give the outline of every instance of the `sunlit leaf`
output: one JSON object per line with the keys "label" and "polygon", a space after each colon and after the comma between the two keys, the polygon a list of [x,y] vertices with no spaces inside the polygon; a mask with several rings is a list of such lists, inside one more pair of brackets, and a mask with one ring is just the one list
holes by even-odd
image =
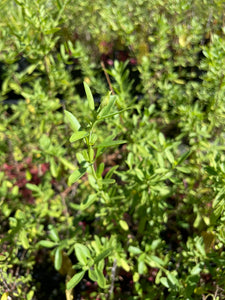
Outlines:
{"label": "sunlit leaf", "polygon": [[66,287],[67,289],[71,289],[75,287],[82,279],[84,277],[85,271],[82,271],[74,275],[71,279],[67,284]]}

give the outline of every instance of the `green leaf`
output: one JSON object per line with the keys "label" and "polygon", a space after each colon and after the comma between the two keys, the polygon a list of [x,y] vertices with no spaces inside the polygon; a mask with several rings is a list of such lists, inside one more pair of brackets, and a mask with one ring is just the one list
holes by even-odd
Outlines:
{"label": "green leaf", "polygon": [[89,145],[94,145],[97,140],[98,136],[96,134],[92,133],[92,134],[89,141]]}
{"label": "green leaf", "polygon": [[219,173],[215,170],[216,169],[210,166],[206,166],[205,169],[209,175],[217,176],[218,174]]}
{"label": "green leaf", "polygon": [[34,290],[30,290],[27,294],[26,296],[26,300],[30,300],[34,299]]}
{"label": "green leaf", "polygon": [[57,167],[54,157],[51,157],[50,160],[50,170],[53,177],[56,178],[58,176],[59,170]]}
{"label": "green leaf", "polygon": [[225,188],[223,188],[225,187],[221,188],[213,201],[212,207],[214,208],[218,207],[216,206],[219,205],[222,199],[224,199],[225,192]]}
{"label": "green leaf", "polygon": [[40,193],[40,189],[37,185],[29,183],[27,183],[26,186],[28,189],[34,192],[36,192]]}
{"label": "green leaf", "polygon": [[163,133],[160,132],[159,135],[159,142],[161,146],[164,146],[165,142],[165,138],[163,134]]}
{"label": "green leaf", "polygon": [[98,121],[100,121],[104,119],[109,118],[116,115],[121,114],[121,113],[126,111],[130,109],[133,109],[135,107],[130,107],[126,108],[116,112],[108,114],[109,115],[105,115],[98,119]]}
{"label": "green leaf", "polygon": [[136,167],[135,172],[137,176],[140,181],[143,181],[145,176],[144,176],[143,172],[139,169],[138,170]]}
{"label": "green leaf", "polygon": [[210,216],[210,221],[211,223],[215,223],[216,220],[221,216],[224,209],[224,201],[221,201],[221,205],[219,205],[215,208],[214,209],[211,215]]}
{"label": "green leaf", "polygon": [[135,272],[133,276],[133,280],[135,283],[139,281],[140,277],[141,276],[137,273],[139,272]]}
{"label": "green leaf", "polygon": [[96,269],[97,278],[97,282],[98,284],[101,288],[105,288],[106,286],[106,281],[104,276],[102,272],[98,269]]}
{"label": "green leaf", "polygon": [[74,245],[76,256],[77,258],[80,263],[85,266],[86,264],[87,266],[87,258],[91,258],[91,255],[89,250],[86,246],[79,243],[77,243]]}
{"label": "green leaf", "polygon": [[99,180],[101,184],[105,185],[114,184],[115,183],[115,179],[101,179],[103,180]]}
{"label": "green leaf", "polygon": [[152,261],[154,266],[155,264],[160,266],[164,266],[165,264],[165,262],[163,260],[156,256],[153,255],[145,257],[147,258],[147,262],[150,263],[150,266]]}
{"label": "green leaf", "polygon": [[95,148],[104,148],[113,146],[126,143],[128,141],[124,140],[113,140],[109,141],[105,141],[100,144],[95,146]]}
{"label": "green leaf", "polygon": [[90,206],[98,199],[98,195],[96,194],[92,194],[90,195],[89,195],[85,201],[80,204],[80,210],[84,210],[88,208]]}
{"label": "green leaf", "polygon": [[127,272],[131,271],[130,270],[130,267],[125,259],[121,258],[120,258],[119,262],[122,268]]}
{"label": "green leaf", "polygon": [[38,244],[43,247],[50,248],[51,248],[57,245],[57,243],[51,241],[45,240],[41,240]]}
{"label": "green leaf", "polygon": [[75,132],[70,138],[70,141],[71,143],[79,140],[87,136],[88,136],[89,133],[85,131],[77,131],[79,132]]}
{"label": "green leaf", "polygon": [[138,255],[136,254],[141,254],[142,252],[138,247],[130,246],[129,245],[128,251],[133,254]]}
{"label": "green leaf", "polygon": [[106,106],[102,108],[97,117],[97,119],[99,119],[108,115],[113,106],[114,106],[117,96],[114,95],[109,97],[109,102]]}
{"label": "green leaf", "polygon": [[51,146],[51,141],[47,135],[43,134],[40,139],[39,141],[40,145],[40,148],[45,151],[47,151]]}
{"label": "green leaf", "polygon": [[85,174],[87,170],[88,169],[83,167],[81,168],[80,168],[74,171],[70,176],[68,181],[68,185],[70,185],[74,183],[78,180],[84,175],[85,175]]}
{"label": "green leaf", "polygon": [[55,253],[54,264],[55,268],[57,271],[60,270],[60,269],[62,265],[62,250],[59,248],[57,248]]}
{"label": "green leaf", "polygon": [[167,273],[167,277],[172,284],[179,287],[179,282],[175,276],[171,273]]}
{"label": "green leaf", "polygon": [[105,258],[112,252],[113,248],[108,248],[110,249],[107,249],[98,255],[94,260],[94,264],[96,264]]}
{"label": "green leaf", "polygon": [[114,166],[109,170],[105,176],[105,179],[110,179],[114,172],[119,166],[120,165],[115,165],[117,166]]}
{"label": "green leaf", "polygon": [[88,100],[88,104],[90,109],[93,110],[95,109],[94,101],[92,93],[87,83],[86,82],[82,83],[84,84],[85,92]]}
{"label": "green leaf", "polygon": [[62,157],[57,158],[59,159],[59,161],[63,164],[66,169],[75,170],[76,169],[75,166],[66,159]]}
{"label": "green leaf", "polygon": [[52,34],[60,30],[62,28],[58,27],[56,27],[51,29],[45,30],[44,29],[44,34]]}
{"label": "green leaf", "polygon": [[59,242],[60,240],[57,230],[52,226],[54,225],[50,225],[48,226],[49,230],[49,236],[51,240],[55,242]]}
{"label": "green leaf", "polygon": [[28,240],[26,231],[23,229],[22,229],[19,234],[19,237],[21,242],[24,249],[28,249],[29,247],[29,242]]}
{"label": "green leaf", "polygon": [[120,220],[119,223],[122,229],[126,231],[128,231],[129,227],[126,221],[122,220]]}
{"label": "green leaf", "polygon": [[191,153],[190,149],[189,151],[185,152],[179,159],[177,163],[179,165],[180,164],[184,161],[190,156]]}
{"label": "green leaf", "polygon": [[174,157],[172,153],[171,154],[170,150],[166,149],[165,153],[170,163],[173,164],[174,162]]}
{"label": "green leaf", "polygon": [[185,167],[178,167],[180,166],[177,167],[175,168],[183,173],[188,174],[192,173],[191,172],[191,170],[189,168]]}
{"label": "green leaf", "polygon": [[166,277],[162,277],[161,276],[160,281],[164,287],[165,286],[166,288],[170,288],[169,287],[168,281]]}
{"label": "green leaf", "polygon": [[82,271],[74,275],[68,283],[67,282],[66,288],[67,290],[72,289],[81,281],[84,276],[84,275],[86,271]]}
{"label": "green leaf", "polygon": [[144,275],[144,271],[146,268],[144,261],[139,261],[138,264],[138,273],[142,275],[143,273]]}
{"label": "green leaf", "polygon": [[70,124],[71,127],[74,132],[75,130],[75,132],[79,130],[81,126],[80,124],[74,115],[70,112],[66,110],[65,111],[65,115],[66,119]]}
{"label": "green leaf", "polygon": [[91,280],[95,282],[97,282],[98,278],[96,270],[90,269],[88,271],[88,275]]}
{"label": "green leaf", "polygon": [[105,166],[106,165],[102,162],[98,165],[97,169],[96,174],[98,178],[99,178],[103,177],[101,176],[104,170]]}

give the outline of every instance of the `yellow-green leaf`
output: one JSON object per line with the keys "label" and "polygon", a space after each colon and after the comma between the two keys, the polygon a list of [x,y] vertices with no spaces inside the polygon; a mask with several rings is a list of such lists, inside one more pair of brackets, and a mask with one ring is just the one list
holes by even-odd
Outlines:
{"label": "yellow-green leaf", "polygon": [[122,220],[120,220],[119,223],[122,229],[126,231],[128,231],[129,227],[126,221]]}

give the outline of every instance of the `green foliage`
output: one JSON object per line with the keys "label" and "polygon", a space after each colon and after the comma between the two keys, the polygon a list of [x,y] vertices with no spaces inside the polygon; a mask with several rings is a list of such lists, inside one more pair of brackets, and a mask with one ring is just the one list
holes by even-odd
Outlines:
{"label": "green foliage", "polygon": [[[19,299],[75,299],[77,292],[84,299],[190,299],[224,299],[225,194],[224,71],[224,1],[195,1],[131,0],[127,1],[53,0],[47,1],[9,0],[0,2],[1,27],[0,38],[0,218],[0,295],[2,300],[8,297]],[[55,290],[44,290],[44,273],[53,284]]]}

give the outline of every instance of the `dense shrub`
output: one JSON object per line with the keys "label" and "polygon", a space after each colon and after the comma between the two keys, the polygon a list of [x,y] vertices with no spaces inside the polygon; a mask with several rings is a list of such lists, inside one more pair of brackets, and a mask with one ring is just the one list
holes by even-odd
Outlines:
{"label": "dense shrub", "polygon": [[136,0],[122,1],[14,0],[0,2],[1,23],[0,40],[0,76],[1,86],[0,103],[0,203],[1,207],[0,294],[2,299],[120,299],[224,299],[224,282],[225,204],[224,200],[225,156],[224,109],[225,87],[224,70],[225,52],[224,1],[190,1]]}

